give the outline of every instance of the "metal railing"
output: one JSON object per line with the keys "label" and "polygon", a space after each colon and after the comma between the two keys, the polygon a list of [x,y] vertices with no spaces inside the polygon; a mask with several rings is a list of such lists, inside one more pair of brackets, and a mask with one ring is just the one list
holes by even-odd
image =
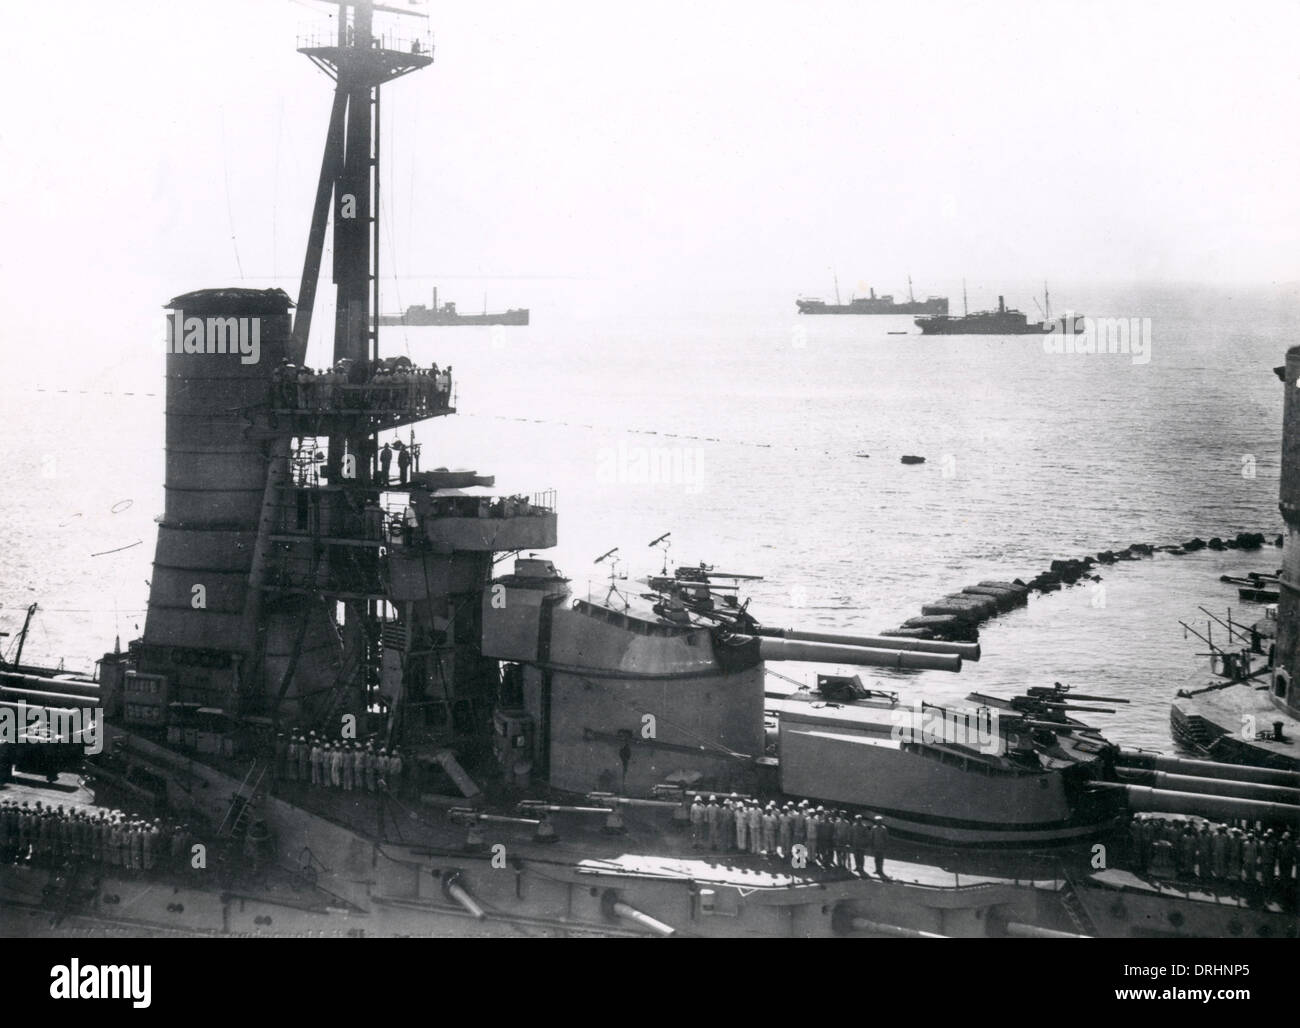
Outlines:
{"label": "metal railing", "polygon": [[[432,31],[415,32],[407,30],[377,32],[373,34],[373,48],[432,57],[434,52],[434,36]],[[340,45],[337,22],[332,20],[300,28],[295,37],[295,49],[310,49],[336,48]],[[345,45],[353,45],[350,26],[345,37]]]}

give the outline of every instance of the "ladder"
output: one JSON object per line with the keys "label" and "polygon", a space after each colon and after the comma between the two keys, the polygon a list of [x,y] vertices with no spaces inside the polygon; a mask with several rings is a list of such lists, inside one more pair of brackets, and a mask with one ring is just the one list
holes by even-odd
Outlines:
{"label": "ladder", "polygon": [[240,839],[247,829],[254,803],[261,790],[261,785],[268,765],[265,761],[254,760],[234,796],[223,820],[217,831],[217,838]]}
{"label": "ladder", "polygon": [[1096,937],[1098,929],[1082,903],[1070,879],[1065,877],[1059,895],[1063,906],[1069,918],[1081,935],[1092,937]]}

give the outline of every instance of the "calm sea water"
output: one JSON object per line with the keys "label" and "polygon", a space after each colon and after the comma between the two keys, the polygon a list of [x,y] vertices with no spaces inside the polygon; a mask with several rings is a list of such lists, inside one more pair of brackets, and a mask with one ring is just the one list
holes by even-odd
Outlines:
{"label": "calm sea water", "polygon": [[[611,309],[570,287],[523,286],[508,299],[534,309],[531,328],[395,329],[384,349],[455,367],[460,415],[424,426],[422,467],[475,467],[512,493],[557,489],[561,542],[552,555],[580,592],[605,593],[607,568],[592,559],[617,545],[630,586],[663,561],[648,541],[671,531],[671,559],[764,576],[749,591],[752,611],[767,623],[862,633],[891,628],[929,601],[979,579],[1030,576],[1055,559],[1124,546],[1281,528],[1276,508],[1282,393],[1274,374],[1300,317],[1300,294],[1285,288],[1207,292],[1199,287],[1056,287],[1073,308],[1098,316],[1151,318],[1150,363],[1122,355],[1051,355],[1038,338],[920,337],[906,318],[798,317],[786,296],[704,297],[669,309]],[[0,504],[0,629],[16,632],[28,602],[42,604],[24,657],[85,669],[120,636],[124,643],[142,628],[163,469],[161,357],[139,346],[105,369],[24,369],[0,389],[7,482]],[[1218,575],[1278,567],[1279,552],[1167,555],[1102,570],[1104,593],[1089,584],[1045,597],[984,627],[984,659],[959,674],[872,675],[929,698],[954,699],[974,689],[1002,692],[1059,681],[1133,702],[1099,723],[1119,742],[1170,750],[1167,715],[1171,693],[1204,664],[1178,620],[1206,623],[1197,605],[1253,619]],[[773,666],[784,674],[807,678],[808,666]],[[925,465],[902,466],[903,453],[927,456]]]}

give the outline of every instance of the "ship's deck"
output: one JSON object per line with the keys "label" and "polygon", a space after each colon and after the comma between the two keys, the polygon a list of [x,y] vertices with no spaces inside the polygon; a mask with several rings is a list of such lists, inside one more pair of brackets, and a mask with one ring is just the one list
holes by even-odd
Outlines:
{"label": "ship's deck", "polygon": [[[1281,761],[1293,767],[1300,767],[1300,720],[1272,701],[1268,685],[1248,682],[1211,689],[1185,690],[1195,695],[1179,694],[1172,705],[1175,721],[1180,717],[1189,722],[1202,721],[1205,738],[1199,741],[1189,737],[1188,732],[1179,732],[1180,740],[1214,755],[1220,738],[1229,736],[1236,749],[1254,751],[1261,759],[1257,762]],[[1243,732],[1247,717],[1252,718],[1253,738]],[[1281,723],[1281,738],[1274,738],[1275,724]]]}

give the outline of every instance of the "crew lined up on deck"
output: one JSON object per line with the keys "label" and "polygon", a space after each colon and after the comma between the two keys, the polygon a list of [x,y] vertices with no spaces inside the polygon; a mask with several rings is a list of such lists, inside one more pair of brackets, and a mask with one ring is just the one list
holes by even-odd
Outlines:
{"label": "crew lined up on deck", "polygon": [[344,791],[397,791],[402,784],[405,767],[399,748],[376,747],[373,742],[329,741],[321,739],[313,732],[280,733],[275,741],[274,768],[277,780],[306,783],[313,787],[340,789]]}
{"label": "crew lined up on deck", "polygon": [[1287,828],[1251,828],[1244,823],[1234,826],[1148,817],[1133,817],[1129,827],[1129,856],[1133,868],[1156,877],[1166,876],[1244,885],[1271,894],[1280,887],[1292,888],[1294,870],[1300,862],[1297,846],[1300,841]]}
{"label": "crew lined up on deck", "polygon": [[404,358],[375,364],[343,358],[331,368],[320,371],[297,366],[284,358],[272,375],[273,406],[282,409],[315,410],[405,410],[418,412],[448,409],[452,384],[452,367],[440,370],[436,363],[427,369],[414,366]]}
{"label": "crew lined up on deck", "polygon": [[40,802],[0,800],[0,862],[8,864],[27,864],[56,868],[72,863],[88,862],[132,872],[149,872],[157,870],[184,870],[190,866],[191,847],[197,840],[187,823],[128,816],[121,811],[89,810],[68,806],[49,807]]}
{"label": "crew lined up on deck", "polygon": [[874,858],[876,874],[883,874],[889,832],[881,816],[869,820],[861,814],[850,815],[843,810],[814,807],[806,800],[796,803],[789,801],[779,808],[773,800],[764,807],[756,800],[740,798],[735,793],[719,802],[717,795],[710,795],[706,804],[702,795],[695,796],[690,811],[693,848],[726,853],[746,853],[772,860],[789,860],[794,854],[793,846],[805,846],[808,864],[845,869],[859,875],[865,874],[868,853]]}

